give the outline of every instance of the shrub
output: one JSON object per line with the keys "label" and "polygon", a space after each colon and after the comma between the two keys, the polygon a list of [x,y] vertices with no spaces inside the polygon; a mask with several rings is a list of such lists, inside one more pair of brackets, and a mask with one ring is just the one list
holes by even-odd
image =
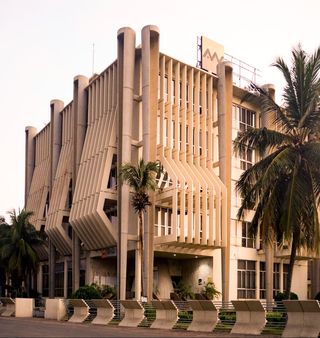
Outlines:
{"label": "shrub", "polygon": [[87,300],[94,299],[101,299],[102,297],[101,292],[98,287],[94,284],[89,285],[91,286],[87,285],[81,287],[71,295],[71,299],[83,299]]}
{"label": "shrub", "polygon": [[208,283],[204,285],[204,288],[203,293],[206,298],[210,300],[213,300],[214,298],[218,298],[221,294],[216,288],[214,283],[212,282],[208,282]]}
{"label": "shrub", "polygon": [[293,292],[290,292],[290,296],[289,298],[287,292],[280,292],[276,294],[274,298],[275,301],[280,301],[288,299],[293,300],[298,300],[298,295]]}
{"label": "shrub", "polygon": [[286,322],[286,317],[285,313],[281,312],[267,312],[266,317],[268,323],[273,323]]}
{"label": "shrub", "polygon": [[183,281],[179,281],[179,283],[175,285],[174,283],[174,289],[175,293],[177,293],[181,299],[185,300],[190,299],[194,299],[195,297],[194,293],[192,291],[191,285],[184,283]]}
{"label": "shrub", "polygon": [[113,287],[108,285],[104,285],[100,287],[97,287],[101,294],[102,298],[111,299],[117,298],[116,297],[116,288]]}
{"label": "shrub", "polygon": [[235,321],[236,319],[236,312],[234,311],[223,311],[223,310],[219,312],[218,316],[220,320],[222,323],[225,322]]}

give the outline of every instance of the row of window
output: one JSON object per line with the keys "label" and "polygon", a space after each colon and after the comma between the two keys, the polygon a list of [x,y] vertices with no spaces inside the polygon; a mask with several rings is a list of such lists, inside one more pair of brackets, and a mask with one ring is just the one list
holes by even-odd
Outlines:
{"label": "row of window", "polygon": [[[246,260],[238,260],[237,285],[237,298],[252,299],[256,298],[256,291],[257,287],[256,282],[256,261]],[[266,299],[266,262],[260,262],[259,269],[260,270],[259,297],[261,299]],[[274,263],[273,268],[273,295],[275,296],[281,290],[280,279],[280,263]],[[283,288],[281,289],[286,289],[288,281],[289,264],[283,264]]]}

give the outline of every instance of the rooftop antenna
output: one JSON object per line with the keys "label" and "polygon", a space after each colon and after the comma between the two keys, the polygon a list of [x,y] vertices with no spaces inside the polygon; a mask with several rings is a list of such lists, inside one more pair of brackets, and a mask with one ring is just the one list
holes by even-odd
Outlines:
{"label": "rooftop antenna", "polygon": [[92,45],[92,76],[94,73],[94,64],[95,52],[94,48],[95,48],[94,42]]}

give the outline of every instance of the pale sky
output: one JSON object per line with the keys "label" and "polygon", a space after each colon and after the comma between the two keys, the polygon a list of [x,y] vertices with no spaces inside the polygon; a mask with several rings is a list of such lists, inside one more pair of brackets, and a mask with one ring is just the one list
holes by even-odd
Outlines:
{"label": "pale sky", "polygon": [[72,99],[73,77],[79,74],[92,76],[92,44],[95,44],[95,72],[100,73],[116,58],[117,30],[127,25],[136,31],[138,45],[140,41],[140,31],[145,25],[154,24],[160,28],[160,51],[195,66],[197,51],[196,45],[197,36],[204,35],[224,45],[226,52],[260,69],[262,73],[264,83],[274,83],[279,92],[283,83],[277,71],[269,66],[277,56],[282,56],[289,62],[291,48],[300,42],[309,53],[320,45],[320,30],[319,25],[320,1],[316,0],[225,0],[221,1],[211,0],[194,1],[188,0],[41,0],[0,0],[0,115],[1,119],[0,174],[0,215],[7,216],[7,211],[13,208],[24,208],[24,167],[25,151],[24,134],[25,126],[31,125],[41,129],[49,122],[49,104],[51,99],[61,99],[67,104]]}

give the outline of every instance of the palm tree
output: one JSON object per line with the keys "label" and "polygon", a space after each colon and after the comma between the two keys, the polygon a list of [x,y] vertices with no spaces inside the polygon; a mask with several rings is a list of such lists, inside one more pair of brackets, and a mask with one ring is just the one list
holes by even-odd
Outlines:
{"label": "palm tree", "polygon": [[320,114],[319,110],[320,96],[320,47],[313,54],[309,56],[300,45],[292,51],[292,63],[291,68],[279,57],[273,65],[282,72],[286,83],[283,94],[283,106],[277,105],[266,90],[254,84],[250,85],[256,94],[248,94],[245,99],[260,103],[261,113],[270,118],[277,129],[273,130],[265,128],[251,128],[238,134],[234,144],[236,154],[244,153],[248,147],[255,150],[262,159],[242,174],[236,186],[242,197],[243,201],[237,216],[242,219],[246,209],[254,209],[254,216],[251,223],[251,232],[256,235],[260,227],[262,239],[265,243],[271,242],[275,239],[279,242],[287,241],[291,243],[291,249],[288,280],[286,294],[290,296],[293,268],[298,248],[303,248],[319,252],[319,223],[318,212],[320,193]]}
{"label": "palm tree", "polygon": [[[143,213],[146,211],[147,207],[151,205],[149,194],[150,191],[155,191],[157,188],[156,176],[163,170],[159,162],[147,162],[146,164],[142,158],[139,162],[136,166],[130,163],[124,164],[120,169],[120,179],[128,184],[132,190],[131,203],[135,211],[138,215],[139,224],[138,228],[139,244],[141,259],[142,263],[143,261],[144,253],[144,249],[143,226],[144,222]],[[144,279],[144,273],[143,264],[142,265],[142,282]],[[145,296],[144,292],[143,281],[142,284],[142,295]]]}
{"label": "palm tree", "polygon": [[23,209],[17,214],[15,210],[10,212],[11,225],[6,230],[6,234],[0,239],[1,254],[1,258],[11,276],[13,287],[21,291],[22,282],[27,282],[27,278],[31,273],[35,273],[38,269],[39,257],[33,247],[34,246],[42,243],[42,239],[39,236],[39,234],[33,225],[29,221],[29,220],[33,213]]}
{"label": "palm tree", "polygon": [[[6,280],[7,273],[6,266],[2,258],[1,252],[2,248],[1,243],[0,246],[0,296],[4,296],[4,295]],[[10,228],[8,224],[6,222],[4,217],[2,216],[0,216],[0,244],[2,240],[7,237],[10,230]]]}

